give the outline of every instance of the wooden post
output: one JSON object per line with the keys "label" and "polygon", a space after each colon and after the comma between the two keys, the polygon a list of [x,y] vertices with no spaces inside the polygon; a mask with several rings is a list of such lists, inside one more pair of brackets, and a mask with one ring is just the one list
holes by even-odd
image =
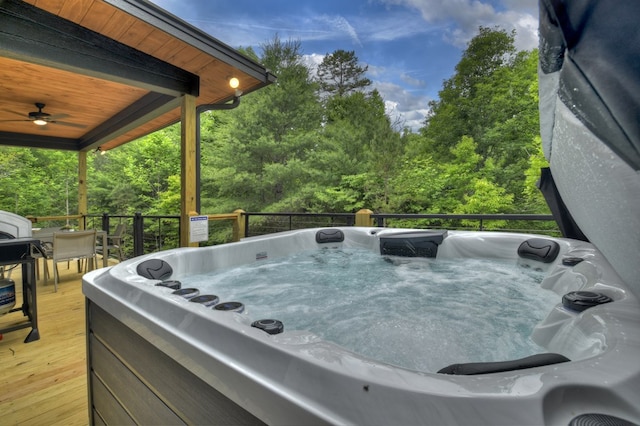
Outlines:
{"label": "wooden post", "polygon": [[182,100],[181,113],[181,202],[180,215],[181,219],[180,234],[180,247],[186,247],[190,246],[197,247],[198,243],[190,243],[189,240],[190,231],[189,226],[189,215],[196,212],[196,101],[196,97],[185,93]]}
{"label": "wooden post", "polygon": [[368,209],[362,209],[355,213],[355,226],[364,227],[372,227],[373,225],[373,218],[371,217],[372,211]]}
{"label": "wooden post", "polygon": [[86,179],[87,175],[87,151],[80,151],[78,154],[78,213],[81,217],[78,221],[79,230],[85,229],[85,221],[88,210],[87,183]]}
{"label": "wooden post", "polygon": [[245,225],[244,216],[244,210],[240,209],[233,211],[237,216],[233,223],[233,241],[236,242],[245,236],[246,229]]}

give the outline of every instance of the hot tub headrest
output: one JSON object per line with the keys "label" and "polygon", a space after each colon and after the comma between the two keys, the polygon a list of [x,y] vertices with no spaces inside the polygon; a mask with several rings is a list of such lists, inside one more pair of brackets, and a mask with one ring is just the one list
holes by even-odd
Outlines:
{"label": "hot tub headrest", "polygon": [[173,272],[172,267],[168,263],[163,260],[159,259],[148,259],[138,264],[136,270],[138,274],[144,277],[149,279],[166,280],[171,276]]}
{"label": "hot tub headrest", "polygon": [[470,375],[485,374],[510,371],[549,365],[571,361],[562,355],[554,353],[545,353],[543,354],[538,354],[519,359],[499,362],[484,362],[457,364],[453,364],[439,370],[437,373],[455,375]]}
{"label": "hot tub headrest", "polygon": [[316,238],[316,242],[320,244],[325,243],[329,243],[344,242],[344,234],[341,230],[337,229],[323,229],[318,231],[317,232],[315,238]]}
{"label": "hot tub headrest", "polygon": [[383,255],[390,255],[408,257],[425,257],[432,258],[436,257],[438,247],[447,235],[447,230],[441,231],[422,231],[395,233],[393,234],[380,236],[380,253]]}
{"label": "hot tub headrest", "polygon": [[538,261],[545,263],[550,263],[554,261],[558,255],[560,250],[560,245],[556,242],[551,240],[540,238],[532,238],[522,242],[518,248],[517,252],[520,257]]}

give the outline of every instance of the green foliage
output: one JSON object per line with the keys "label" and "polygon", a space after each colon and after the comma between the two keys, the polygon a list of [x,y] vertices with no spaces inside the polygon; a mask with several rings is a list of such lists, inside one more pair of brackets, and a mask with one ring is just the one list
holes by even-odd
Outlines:
{"label": "green foliage", "polygon": [[540,172],[541,168],[550,167],[544,155],[540,137],[535,138],[536,143],[534,143],[528,161],[529,166],[525,173],[525,180],[523,192],[523,204],[522,213],[536,213],[549,214],[550,212],[542,193],[538,190],[537,186],[540,176]]}
{"label": "green foliage", "polygon": [[[180,149],[179,134],[175,125],[113,150],[109,151],[104,155],[95,156],[92,170],[88,179],[89,189],[89,202],[91,206],[100,205],[98,212],[104,211],[114,214],[132,214],[136,212],[147,214],[176,214],[175,210],[164,210],[163,204],[171,191],[179,197],[179,187],[175,187],[176,178],[179,183],[180,169]],[[171,177],[174,177],[174,186],[170,187]]]}
{"label": "green foliage", "polygon": [[397,173],[395,174],[390,183],[392,195],[389,202],[389,212],[415,213],[442,213],[439,209],[440,200],[443,195],[446,185],[446,180],[437,166],[429,156],[423,157],[413,157],[405,160]]}
{"label": "green foliage", "polygon": [[341,212],[353,212],[361,209],[365,207],[363,200],[365,194],[363,189],[367,187],[367,183],[371,178],[365,174],[360,174],[356,175],[347,175],[343,176],[339,186],[325,189],[324,191],[316,194],[318,204],[320,208],[316,207],[316,211]]}
{"label": "green foliage", "polygon": [[453,146],[465,136],[471,137],[477,145],[475,152],[481,157],[475,169],[482,177],[513,194],[512,211],[523,211],[527,206],[524,175],[529,166],[529,158],[539,133],[537,97],[537,51],[525,52],[516,52],[513,43],[515,34],[498,29],[480,28],[480,32],[470,43],[456,69],[456,74],[444,83],[439,100],[432,102],[432,112],[421,131],[425,144],[421,147],[412,146],[412,150],[423,155],[427,153],[440,163],[454,162],[454,151],[447,148]]}
{"label": "green foliage", "polygon": [[[484,178],[478,179],[474,179],[471,193],[464,195],[464,203],[460,205],[455,213],[468,214],[491,214],[508,212],[511,207],[514,195],[506,193],[505,189],[500,187]],[[492,221],[492,225],[496,228],[502,228],[506,227],[507,221]],[[476,223],[466,220],[462,221],[463,226],[474,226]]]}
{"label": "green foliage", "polygon": [[[0,182],[2,182],[2,189],[0,192],[0,209],[13,212],[22,215],[32,214],[29,208],[42,208],[47,204],[35,198],[36,205],[29,206],[30,202],[28,195],[30,195],[31,191],[39,195],[46,195],[46,185],[41,176],[44,171],[36,166],[36,160],[31,150],[0,146]],[[28,192],[23,190],[30,187],[33,181],[33,189]],[[33,169],[33,175],[28,172]]]}
{"label": "green foliage", "polygon": [[20,215],[63,215],[77,212],[77,175],[77,154],[72,152],[29,149],[0,146],[0,175],[2,186],[0,193],[0,209],[10,211]]}

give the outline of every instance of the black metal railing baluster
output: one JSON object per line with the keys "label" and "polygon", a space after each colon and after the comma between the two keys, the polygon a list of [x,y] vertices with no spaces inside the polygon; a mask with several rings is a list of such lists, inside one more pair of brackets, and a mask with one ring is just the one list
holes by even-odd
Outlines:
{"label": "black metal railing baluster", "polygon": [[133,219],[133,228],[134,250],[134,256],[138,256],[144,254],[144,227],[143,222],[144,220],[142,215],[140,212],[136,212]]}

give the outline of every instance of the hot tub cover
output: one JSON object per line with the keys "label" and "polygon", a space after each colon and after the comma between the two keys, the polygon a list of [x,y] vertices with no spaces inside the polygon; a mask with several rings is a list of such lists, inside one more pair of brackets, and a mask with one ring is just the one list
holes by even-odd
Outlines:
{"label": "hot tub cover", "polygon": [[633,287],[636,295],[640,294],[640,264],[637,260],[640,248],[640,91],[640,33],[637,28],[640,11],[640,2],[611,2],[592,0],[540,0],[540,60],[539,64],[540,120],[543,149],[560,195],[576,223],[588,239],[600,249],[627,284]]}

